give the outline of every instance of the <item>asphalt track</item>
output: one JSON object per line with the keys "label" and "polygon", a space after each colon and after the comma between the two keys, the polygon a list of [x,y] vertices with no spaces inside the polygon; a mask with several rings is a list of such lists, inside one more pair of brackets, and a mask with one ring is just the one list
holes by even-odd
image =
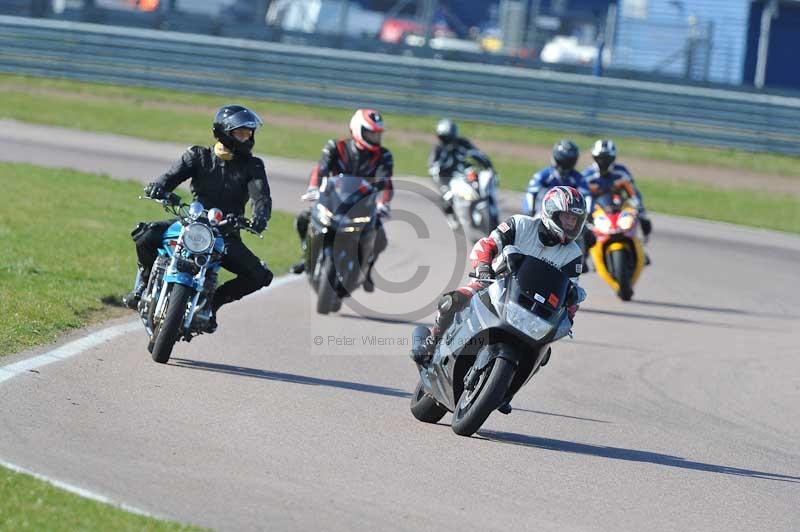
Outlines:
{"label": "asphalt track", "polygon": [[[648,247],[654,263],[644,273],[633,302],[621,303],[593,273],[582,280],[590,296],[577,317],[575,339],[559,342],[549,365],[516,397],[512,415],[493,414],[478,435],[469,439],[454,436],[446,422],[430,426],[413,420],[407,404],[417,376],[402,344],[414,321],[428,323],[435,298],[456,271],[459,246],[432,205],[410,183],[395,200],[395,220],[388,225],[390,248],[380,262],[379,290],[355,297],[365,317],[345,306],[338,317],[316,317],[310,289],[302,279],[250,297],[221,311],[219,332],[178,346],[169,366],[150,361],[143,330],[132,333],[0,384],[0,459],[154,513],[222,530],[721,530],[800,530],[800,347],[799,237],[664,216],[654,217],[655,234]],[[148,180],[176,158],[183,147],[0,122],[1,159],[106,172],[118,177]],[[276,209],[297,210],[309,164],[268,158]],[[433,270],[418,288],[399,294],[397,284],[428,264]],[[417,236],[411,214],[419,214],[430,233]],[[9,364],[32,353],[5,358]]]}

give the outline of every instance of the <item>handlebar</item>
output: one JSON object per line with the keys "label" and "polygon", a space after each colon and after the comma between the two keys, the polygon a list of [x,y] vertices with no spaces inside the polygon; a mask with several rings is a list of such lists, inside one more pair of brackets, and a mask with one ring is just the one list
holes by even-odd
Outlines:
{"label": "handlebar", "polygon": [[252,221],[243,216],[230,214],[226,219],[219,223],[217,227],[224,228],[230,228],[233,230],[242,230],[257,236],[261,239],[263,239],[263,235],[252,229]]}
{"label": "handlebar", "polygon": [[[252,221],[243,216],[229,214],[226,218],[215,227],[221,228],[227,228],[233,230],[242,230],[255,235],[263,240],[263,235],[252,229]],[[184,208],[187,208],[191,205],[181,202],[180,196],[171,192],[164,198],[153,198],[145,196],[137,196],[141,200],[148,200],[156,202],[160,204],[169,212],[174,215],[183,217],[179,211]]]}

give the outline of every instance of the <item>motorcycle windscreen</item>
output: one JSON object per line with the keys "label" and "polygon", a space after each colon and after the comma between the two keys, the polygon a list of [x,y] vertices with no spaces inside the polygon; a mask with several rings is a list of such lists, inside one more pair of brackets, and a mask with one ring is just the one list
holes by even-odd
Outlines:
{"label": "motorcycle windscreen", "polygon": [[624,201],[621,195],[617,193],[609,192],[600,196],[594,200],[596,205],[597,205],[603,210],[608,213],[617,213],[622,209]]}
{"label": "motorcycle windscreen", "polygon": [[332,212],[338,215],[344,215],[350,217],[369,216],[372,207],[374,187],[361,177],[343,176],[327,177],[326,187],[321,191],[320,202]]}
{"label": "motorcycle windscreen", "polygon": [[507,257],[509,267],[514,275],[518,290],[513,290],[510,296],[515,298],[514,302],[545,320],[552,321],[556,316],[565,303],[570,284],[570,279],[565,273],[548,263],[535,257],[519,254],[512,254]]}

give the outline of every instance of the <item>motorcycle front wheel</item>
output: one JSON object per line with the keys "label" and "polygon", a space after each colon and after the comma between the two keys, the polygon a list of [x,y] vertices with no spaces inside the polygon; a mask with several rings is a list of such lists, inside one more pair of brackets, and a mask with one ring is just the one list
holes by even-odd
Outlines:
{"label": "motorcycle front wheel", "polygon": [[478,378],[478,382],[472,390],[464,390],[460,397],[453,415],[451,427],[455,433],[464,436],[470,436],[478,430],[493,411],[500,406],[505,398],[516,372],[516,365],[502,358],[496,358],[492,364],[486,367]]}
{"label": "motorcycle front wheel", "polygon": [[630,282],[632,275],[628,260],[628,255],[626,250],[617,250],[610,253],[609,261],[611,264],[611,270],[613,275],[619,286],[618,296],[624,301],[628,301],[632,298],[633,292]]}
{"label": "motorcycle front wheel", "polygon": [[193,289],[187,286],[179,284],[174,284],[168,297],[167,308],[163,319],[157,327],[154,332],[153,346],[151,351],[152,359],[156,362],[164,364],[168,362],[174,345],[177,340],[189,300],[193,293]]}
{"label": "motorcycle front wheel", "polygon": [[318,314],[327,314],[335,309],[339,298],[335,290],[336,274],[334,265],[331,257],[327,257],[323,263],[319,279],[317,310]]}

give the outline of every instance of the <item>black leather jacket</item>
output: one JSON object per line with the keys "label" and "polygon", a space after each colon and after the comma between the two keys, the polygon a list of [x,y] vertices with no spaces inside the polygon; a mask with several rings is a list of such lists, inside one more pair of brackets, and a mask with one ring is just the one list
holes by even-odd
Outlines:
{"label": "black leather jacket", "polygon": [[429,167],[431,172],[443,178],[448,178],[452,177],[454,172],[462,169],[469,164],[466,159],[471,158],[486,168],[492,168],[492,163],[488,156],[479,150],[467,139],[463,137],[458,137],[448,144],[438,143],[432,150],[429,157]]}
{"label": "black leather jacket", "polygon": [[271,216],[272,199],[263,161],[255,156],[237,157],[226,162],[214,155],[213,147],[193,146],[186,151],[178,162],[155,181],[171,192],[184,180],[191,179],[191,189],[194,199],[202,203],[207,210],[213,207],[221,209],[226,215],[230,213],[244,215],[245,206],[249,198],[253,203],[253,215],[264,215],[268,220]]}

